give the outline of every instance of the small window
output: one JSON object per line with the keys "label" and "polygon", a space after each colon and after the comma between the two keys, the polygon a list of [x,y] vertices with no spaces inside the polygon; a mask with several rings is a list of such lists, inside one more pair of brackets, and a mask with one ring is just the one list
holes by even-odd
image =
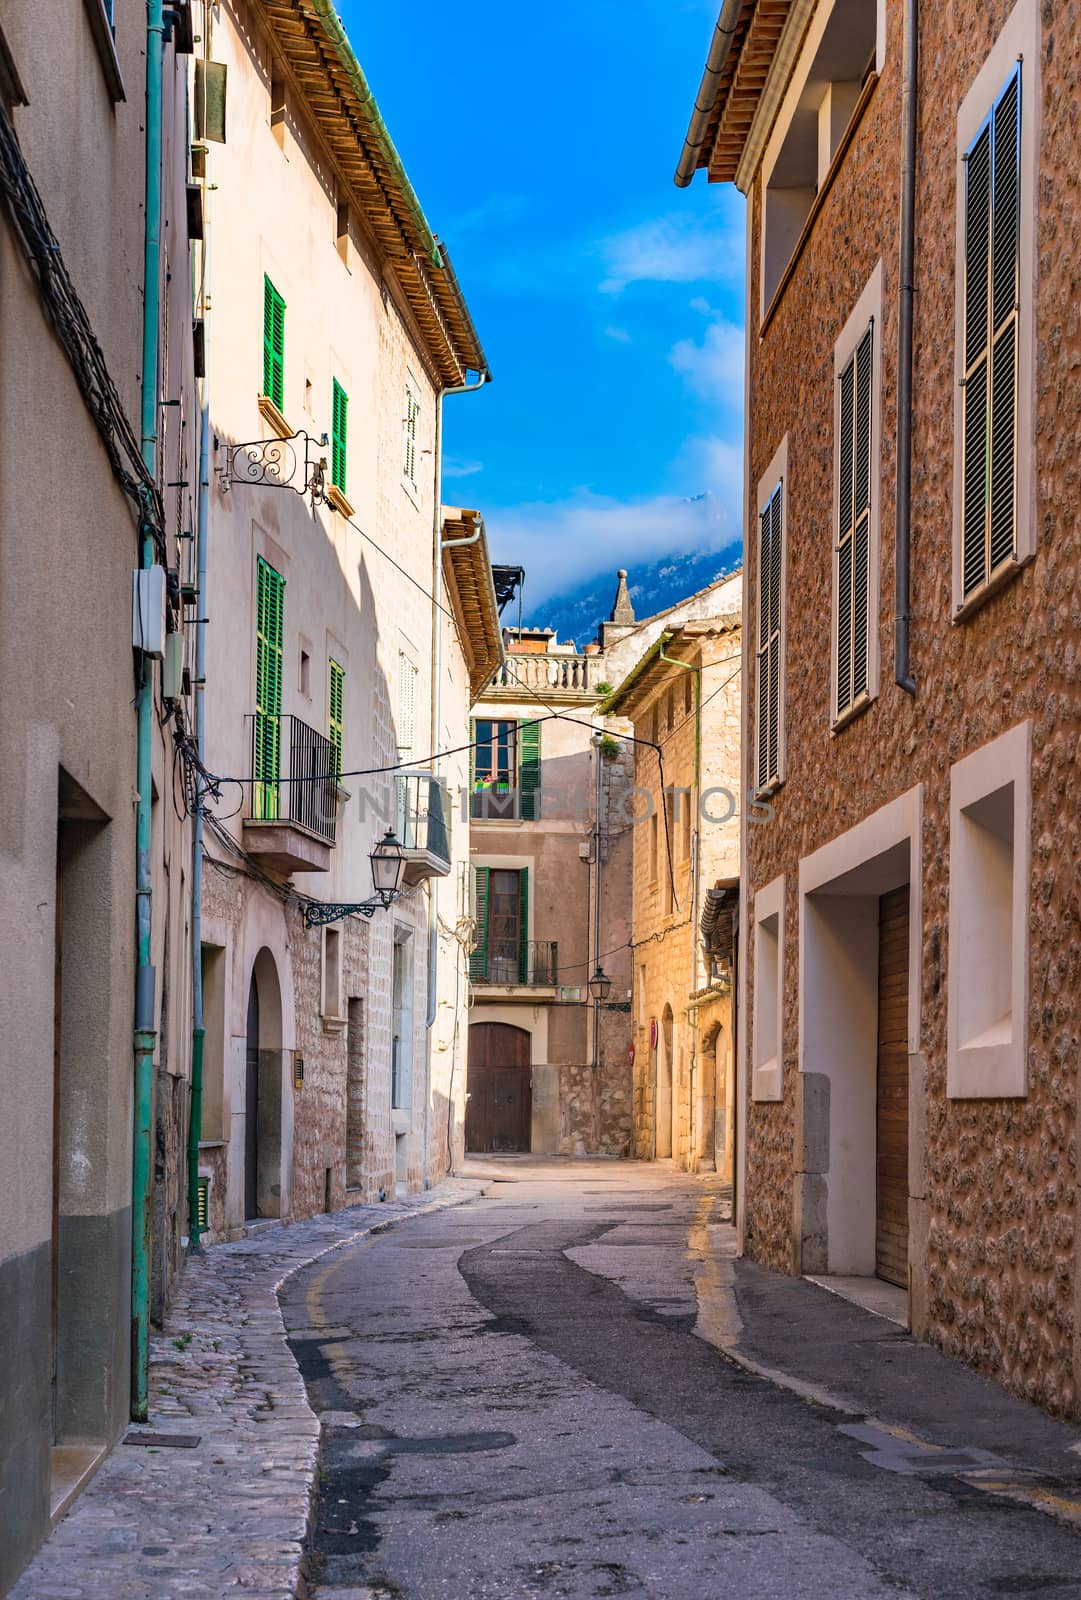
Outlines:
{"label": "small window", "polygon": [[752,1099],[756,1101],[776,1101],[782,1098],[783,1070],[783,997],[784,879],[782,875],[757,892],[754,903],[754,983],[753,988]]}
{"label": "small window", "polygon": [[420,405],[412,384],[406,386],[405,399],[403,475],[413,488],[417,486],[418,452],[418,440]]}
{"label": "small window", "polygon": [[651,884],[656,884],[658,877],[659,853],[659,819],[655,809],[650,816],[649,865],[649,876]]}
{"label": "small window", "polygon": [[302,696],[310,699],[311,695],[310,676],[310,653],[301,647],[299,665],[299,691]]}
{"label": "small window", "polygon": [[518,779],[517,721],[477,719],[473,726],[473,770],[471,816],[488,820],[511,820],[517,817]]}
{"label": "small window", "polygon": [[350,212],[348,202],[343,200],[339,200],[336,207],[336,245],[339,255],[344,263],[348,266],[350,228]]}
{"label": "small window", "polygon": [[327,927],[324,931],[324,956],[323,1015],[329,1018],[338,1019],[341,1015],[341,956],[340,933],[338,929]]}
{"label": "small window", "polygon": [[999,1098],[1025,1095],[1027,1090],[1026,1029],[1028,974],[1028,885],[1030,872],[1031,782],[1031,725],[1026,721],[959,762],[951,769],[947,1094],[952,1098]]}
{"label": "small window", "polygon": [[284,148],[286,121],[286,96],[284,79],[272,77],[269,90],[270,97],[269,114],[270,126],[274,137],[279,146]]}
{"label": "small window", "polygon": [[694,690],[694,674],[687,672],[684,676],[684,715],[689,717],[693,710]]}
{"label": "small window", "polygon": [[676,723],[676,693],[674,685],[669,685],[666,696],[666,727],[668,731],[674,730]]}
{"label": "small window", "polygon": [[280,412],[284,410],[284,334],[285,302],[269,278],[264,274],[263,378],[262,392]]}
{"label": "small window", "polygon": [[332,389],[332,453],[331,472],[332,484],[345,495],[347,486],[347,424],[348,396],[339,381],[334,378]]}

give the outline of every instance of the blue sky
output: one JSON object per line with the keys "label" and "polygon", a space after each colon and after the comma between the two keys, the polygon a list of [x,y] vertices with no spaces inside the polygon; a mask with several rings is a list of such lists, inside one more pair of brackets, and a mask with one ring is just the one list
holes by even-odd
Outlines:
{"label": "blue sky", "polygon": [[558,0],[532,7],[477,0],[451,5],[415,0],[408,9],[341,0],[343,21],[434,231],[446,241],[489,358],[495,381],[484,392],[447,401],[445,499],[484,511],[494,558],[525,565],[527,611],[615,566],[655,561],[663,553],[722,547],[738,535],[742,404],[743,200],[730,186],[708,186],[702,173],[686,191],[671,181],[717,15],[718,0]]}

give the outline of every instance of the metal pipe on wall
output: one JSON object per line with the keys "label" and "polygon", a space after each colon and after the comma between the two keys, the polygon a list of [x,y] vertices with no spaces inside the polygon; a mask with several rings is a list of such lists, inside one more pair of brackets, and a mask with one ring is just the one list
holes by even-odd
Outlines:
{"label": "metal pipe on wall", "polygon": [[[137,960],[134,1021],[134,1088],[132,1165],[131,1412],[135,1421],[146,1421],[148,1411],[150,1287],[150,1238],[152,1179],[153,1062],[156,1035],[156,981],[152,958],[152,804],[153,666],[144,654],[139,663],[140,679],[137,704],[136,897]],[[152,479],[157,471],[161,274],[162,77],[164,21],[162,0],[147,0],[147,22],[143,334],[142,343],[141,444],[143,460]],[[146,570],[154,564],[154,543],[145,520],[141,532],[141,567]]]}
{"label": "metal pipe on wall", "polygon": [[904,27],[904,62],[902,86],[902,131],[898,351],[895,578],[895,684],[912,696],[917,688],[911,671],[910,652],[912,398],[913,394],[915,209],[918,95],[918,0],[906,0]]}

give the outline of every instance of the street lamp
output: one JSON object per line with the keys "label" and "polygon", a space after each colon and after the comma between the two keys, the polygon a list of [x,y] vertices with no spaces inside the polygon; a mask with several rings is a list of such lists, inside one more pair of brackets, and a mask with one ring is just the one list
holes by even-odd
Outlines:
{"label": "street lamp", "polygon": [[610,992],[612,982],[599,963],[588,983],[589,992],[592,999],[597,1002],[602,1002],[606,1001]]}
{"label": "street lamp", "polygon": [[304,925],[309,928],[328,924],[350,916],[362,916],[370,920],[378,908],[387,909],[399,897],[405,862],[405,851],[390,827],[369,854],[375,895],[362,902],[348,903],[309,901],[304,906]]}
{"label": "street lamp", "polygon": [[405,861],[404,851],[392,828],[388,827],[387,831],[375,846],[370,854],[371,869],[374,888],[384,907],[388,907],[399,896]]}

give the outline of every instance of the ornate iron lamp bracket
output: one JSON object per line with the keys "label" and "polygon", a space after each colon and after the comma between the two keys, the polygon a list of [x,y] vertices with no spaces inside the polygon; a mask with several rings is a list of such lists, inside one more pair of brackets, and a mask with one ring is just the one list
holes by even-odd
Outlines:
{"label": "ornate iron lamp bracket", "polygon": [[362,916],[370,920],[378,909],[386,909],[391,902],[376,895],[366,901],[355,903],[309,902],[304,907],[304,921],[307,928],[328,924],[352,915]]}
{"label": "ornate iron lamp bracket", "polygon": [[313,506],[326,500],[327,457],[321,454],[327,443],[326,434],[317,439],[302,430],[290,436],[233,444],[217,442],[217,448],[225,453],[216,470],[220,491],[225,495],[234,484],[262,487],[289,488],[303,496],[311,496]]}

